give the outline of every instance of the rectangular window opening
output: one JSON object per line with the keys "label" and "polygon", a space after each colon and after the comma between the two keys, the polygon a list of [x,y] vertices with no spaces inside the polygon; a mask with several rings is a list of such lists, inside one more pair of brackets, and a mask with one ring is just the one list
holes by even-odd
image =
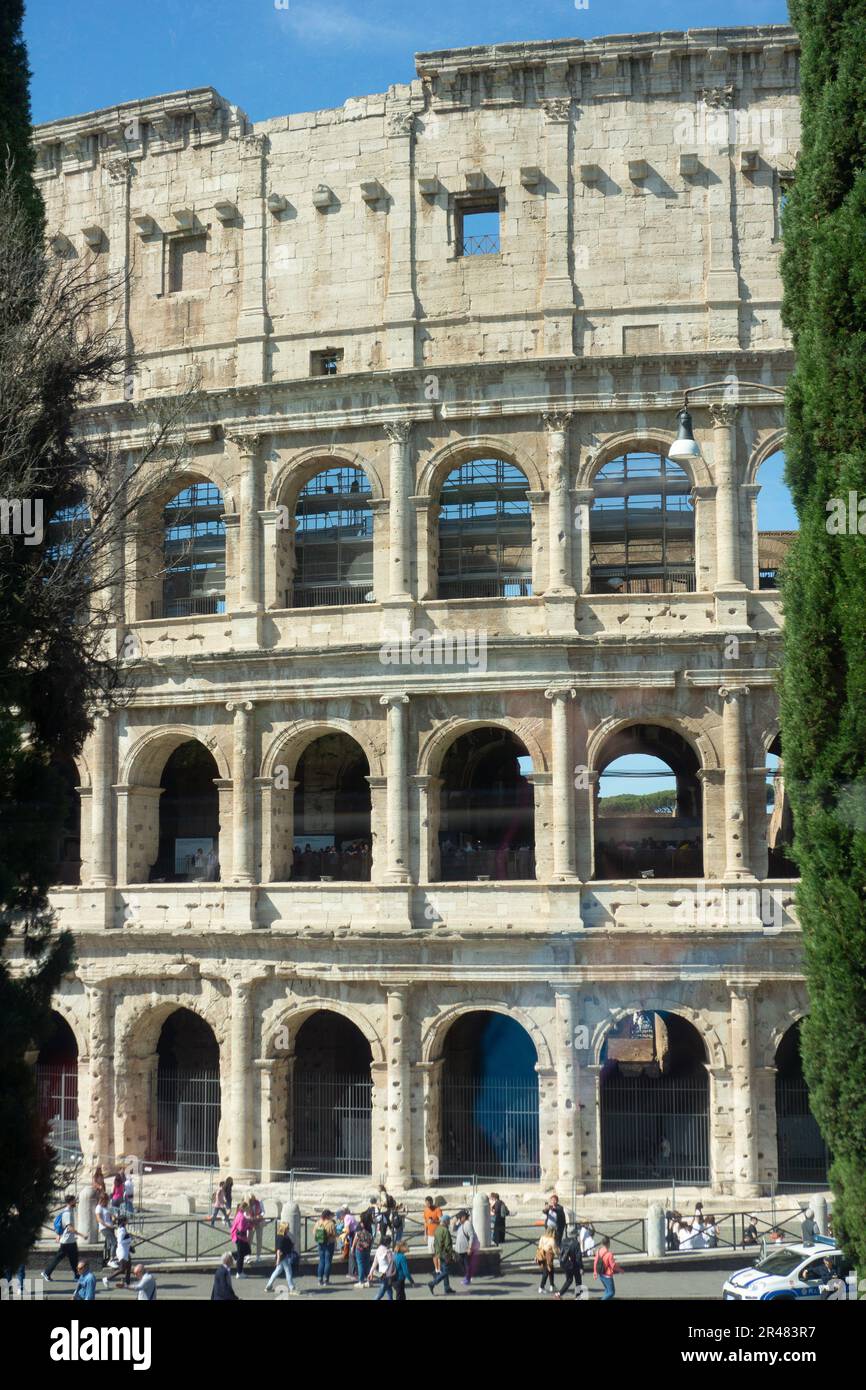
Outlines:
{"label": "rectangular window opening", "polygon": [[207,234],[198,234],[193,236],[182,236],[172,237],[169,242],[169,260],[168,269],[169,293],[176,293],[180,291],[203,290],[207,288]]}
{"label": "rectangular window opening", "polygon": [[341,371],[344,353],[343,349],[328,348],[311,352],[311,376],[335,376]]}
{"label": "rectangular window opening", "polygon": [[499,254],[501,249],[500,230],[500,201],[497,193],[482,199],[460,200],[455,207],[457,251],[458,256],[470,256]]}

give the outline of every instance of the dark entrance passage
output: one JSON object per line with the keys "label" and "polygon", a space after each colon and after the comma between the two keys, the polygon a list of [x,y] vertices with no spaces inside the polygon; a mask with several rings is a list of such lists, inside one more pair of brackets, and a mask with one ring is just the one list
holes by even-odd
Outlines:
{"label": "dark entrance passage", "polygon": [[216,1166],[218,1162],[218,1133],[221,1111],[219,1045],[210,1026],[189,1009],[181,1008],[172,1013],[163,1025],[157,1047],[156,1095],[153,1113],[155,1117],[152,1147],[155,1161],[198,1166]]}
{"label": "dark entrance passage", "polygon": [[80,1151],[78,1120],[78,1048],[73,1032],[61,1015],[53,1012],[51,1032],[40,1049],[36,1066],[37,1102],[40,1119],[48,1126],[50,1141],[62,1159]]}
{"label": "dark entrance passage", "polygon": [[295,774],[294,811],[294,854],[291,873],[292,880],[313,881],[330,878],[341,881],[369,881],[371,876],[371,798],[368,761],[361,747],[345,734],[332,732],[317,739],[300,756]]}
{"label": "dark entrance passage", "polygon": [[506,730],[492,727],[475,729],[457,739],[444,756],[441,771],[439,850],[441,881],[464,881],[485,877],[497,880],[535,879],[533,789],[526,776],[532,771],[531,760],[524,745]]}
{"label": "dark entrance passage", "polygon": [[450,1180],[475,1176],[482,1180],[538,1182],[540,1178],[537,1056],[533,1041],[519,1023],[498,1013],[484,1011],[464,1015],[455,1022],[446,1036],[444,1057],[440,1178]]}
{"label": "dark entrance passage", "polygon": [[830,1155],[810,1107],[808,1091],[803,1072],[800,1051],[800,1022],[787,1031],[779,1045],[776,1056],[776,1100],[779,1185],[799,1188],[827,1186]]}
{"label": "dark entrance passage", "polygon": [[672,1183],[701,1187],[709,1184],[709,1086],[704,1045],[695,1029],[678,1015],[668,1013],[636,1011],[611,1030],[604,1047],[600,1089],[601,1111],[601,1189],[665,1186]]}
{"label": "dark entrance passage", "polygon": [[302,1024],[296,1039],[293,1081],[293,1168],[325,1174],[365,1177],[371,1175],[372,1055],[370,1045],[358,1028],[348,1020],[333,1012],[319,1010]]}
{"label": "dark entrance passage", "polygon": [[152,882],[218,881],[220,876],[218,859],[219,843],[219,799],[215,781],[220,774],[212,754],[194,739],[179,745],[166,761],[161,781],[164,790],[159,802],[159,843],[158,856],[150,875]]}

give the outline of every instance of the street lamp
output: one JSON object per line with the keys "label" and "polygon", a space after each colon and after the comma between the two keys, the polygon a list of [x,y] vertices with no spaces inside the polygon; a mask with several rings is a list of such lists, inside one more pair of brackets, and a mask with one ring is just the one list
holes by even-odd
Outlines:
{"label": "street lamp", "polygon": [[749,385],[761,390],[784,396],[785,389],[761,383],[742,383],[728,379],[722,382],[708,383],[686,389],[683,394],[683,406],[677,415],[678,429],[677,437],[672,444],[667,457],[671,461],[680,463],[700,458],[701,452],[700,446],[694,438],[692,417],[688,409],[688,400],[690,395],[697,391],[713,389],[720,387],[730,390],[732,384],[738,391],[739,385]]}

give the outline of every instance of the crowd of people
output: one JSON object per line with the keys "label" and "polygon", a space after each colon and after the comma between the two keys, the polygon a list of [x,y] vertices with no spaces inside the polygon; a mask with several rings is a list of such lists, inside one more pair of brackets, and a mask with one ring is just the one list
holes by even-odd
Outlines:
{"label": "crowd of people", "polygon": [[[697,1202],[692,1219],[685,1218],[680,1211],[666,1211],[667,1228],[666,1248],[669,1253],[701,1249],[716,1249],[718,1245],[718,1228],[716,1217],[711,1214],[704,1214],[702,1203]],[[754,1241],[744,1240],[744,1244],[758,1244],[756,1231]]]}

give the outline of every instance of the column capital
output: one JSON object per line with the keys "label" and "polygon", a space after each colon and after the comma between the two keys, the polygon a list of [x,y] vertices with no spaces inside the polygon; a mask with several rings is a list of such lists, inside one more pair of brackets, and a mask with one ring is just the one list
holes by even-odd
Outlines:
{"label": "column capital", "polygon": [[726,979],[725,984],[729,991],[731,998],[741,998],[750,999],[760,986],[761,981],[754,979],[737,980],[733,979]]}
{"label": "column capital", "polygon": [[542,418],[548,433],[566,433],[571,423],[574,412],[564,409],[555,409],[547,412],[542,412]]}
{"label": "column capital", "polygon": [[383,706],[397,706],[409,704],[410,696],[405,692],[394,692],[380,696],[379,703]]}
{"label": "column capital", "polygon": [[252,458],[256,456],[263,441],[266,437],[265,433],[251,432],[240,433],[235,431],[225,433],[225,438],[238,452],[242,458]]}
{"label": "column capital", "polygon": [[727,704],[733,703],[739,696],[748,696],[750,693],[750,687],[744,684],[742,685],[724,685],[719,687],[718,692],[721,699]]}
{"label": "column capital", "polygon": [[227,701],[226,708],[227,712],[242,713],[250,713],[254,708],[254,702],[247,700]]}
{"label": "column capital", "polygon": [[558,97],[556,98],[549,98],[540,102],[547,124],[551,125],[567,123],[570,119],[571,97]]}
{"label": "column capital", "polygon": [[413,421],[409,419],[399,419],[397,420],[390,420],[383,423],[383,429],[387,437],[392,444],[403,444],[407,443],[411,433]]}
{"label": "column capital", "polygon": [[561,699],[565,704],[568,700],[576,698],[577,691],[575,687],[571,686],[565,686],[561,687],[549,687],[544,692],[544,698],[554,702]]}
{"label": "column capital", "polygon": [[739,410],[738,406],[730,402],[710,403],[709,408],[713,428],[729,428],[735,424]]}

